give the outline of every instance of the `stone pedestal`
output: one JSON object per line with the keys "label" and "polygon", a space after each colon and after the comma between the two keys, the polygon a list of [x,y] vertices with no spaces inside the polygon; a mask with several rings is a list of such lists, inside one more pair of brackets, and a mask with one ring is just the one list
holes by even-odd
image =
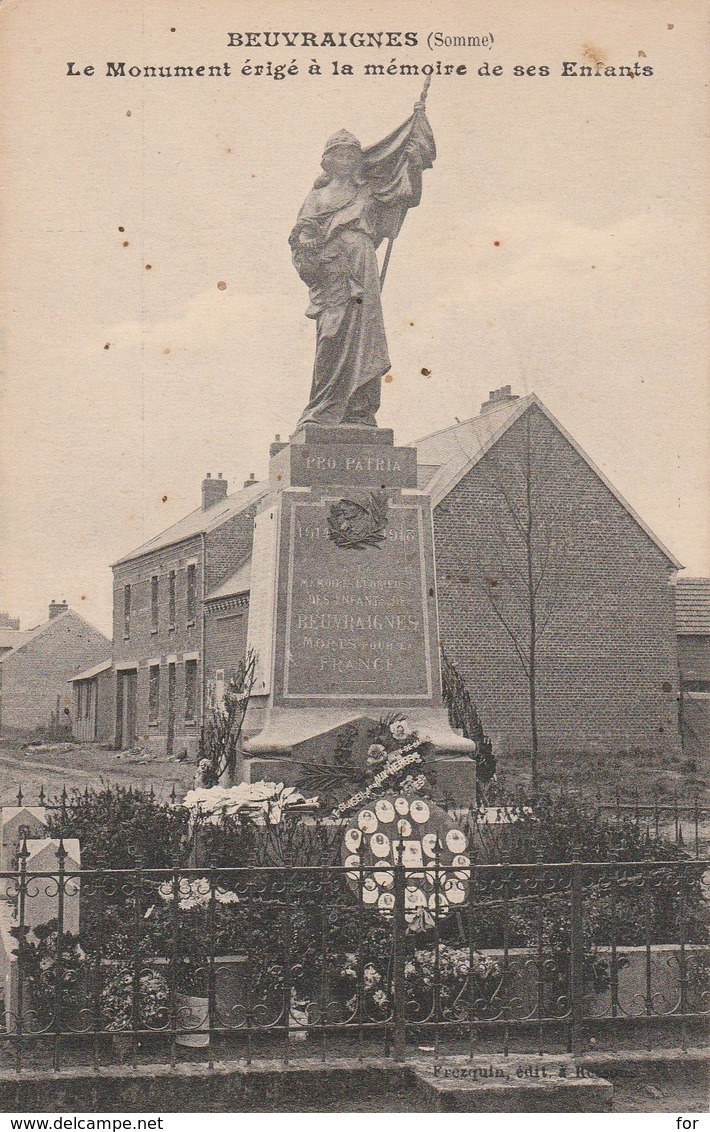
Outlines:
{"label": "stone pedestal", "polygon": [[421,735],[431,739],[445,775],[436,788],[446,794],[449,776],[462,803],[475,798],[475,745],[452,731],[442,699],[431,505],[429,496],[417,489],[416,450],[394,446],[391,430],[307,425],[285,446],[272,446],[269,492],[255,520],[248,639],[258,658],[256,681],[244,726],[242,777],[250,782],[265,778],[294,782],[299,775],[291,760],[331,762],[338,732],[348,725],[363,730],[388,712],[402,712]]}
{"label": "stone pedestal", "polygon": [[[33,838],[43,838],[47,830],[45,807],[3,807],[0,811],[0,872],[11,872],[17,868],[16,857],[24,835]],[[5,896],[4,891],[0,890],[0,897]],[[0,882],[3,889],[6,882]]]}
{"label": "stone pedestal", "polygon": [[418,1080],[421,1094],[435,1112],[550,1113],[560,1112],[579,1113],[612,1111],[613,1087],[608,1080],[598,1077],[583,1063],[570,1056],[503,1055],[494,1054],[484,1058],[447,1057],[436,1063],[410,1062],[411,1071]]}
{"label": "stone pedestal", "polygon": [[[33,929],[59,917],[59,861],[58,854],[60,843],[57,839],[44,838],[27,840],[28,856],[26,862],[26,874],[44,874],[29,880],[25,908],[24,923]],[[64,933],[78,935],[80,926],[80,880],[73,876],[66,876],[63,882],[63,900],[62,920]],[[63,839],[65,853],[64,872],[71,874],[81,870],[80,845],[78,839]]]}

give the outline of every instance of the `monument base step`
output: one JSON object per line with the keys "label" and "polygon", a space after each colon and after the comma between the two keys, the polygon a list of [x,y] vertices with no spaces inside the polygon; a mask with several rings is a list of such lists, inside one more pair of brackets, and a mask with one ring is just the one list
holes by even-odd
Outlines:
{"label": "monument base step", "polygon": [[[476,806],[476,782],[475,761],[466,758],[454,759],[436,759],[436,769],[437,781],[434,793],[436,798],[445,801],[455,801],[458,806]],[[258,757],[244,759],[241,765],[241,771],[234,780],[251,783],[263,781],[282,782],[286,785],[298,785],[303,769],[298,763],[292,760],[281,758],[271,759]]]}
{"label": "monument base step", "polygon": [[[282,781],[288,785],[297,785],[303,773],[300,763],[333,764],[339,738],[345,728],[354,729],[352,762],[362,764],[371,738],[371,729],[381,717],[397,709],[378,708],[370,714],[367,708],[355,704],[339,708],[290,708],[259,705],[256,697],[245,723],[246,736],[236,775],[238,781]],[[431,779],[437,797],[456,799],[460,805],[475,804],[476,780],[475,744],[452,731],[445,708],[411,707],[406,709],[406,717],[410,728],[432,743],[434,754],[435,781]]]}
{"label": "monument base step", "polygon": [[379,445],[392,447],[394,443],[394,434],[392,429],[373,426],[343,423],[336,425],[319,424],[310,422],[300,426],[291,438],[291,443],[299,443],[320,445],[327,444],[345,444]]}
{"label": "monument base step", "polygon": [[[309,747],[316,747],[320,755],[334,748],[337,731],[349,725],[357,725],[358,731],[374,724],[381,718],[398,711],[398,705],[378,705],[376,709],[370,709],[351,703],[339,707],[307,708],[273,707],[265,706],[260,710],[259,697],[254,697],[244,724],[244,749],[248,756],[262,755],[275,758],[291,755],[296,758],[309,758]],[[475,745],[451,729],[445,708],[409,706],[399,712],[405,715],[410,728],[432,743],[437,753],[471,758],[475,751]]]}
{"label": "monument base step", "polygon": [[437,1063],[407,1062],[418,1081],[422,1097],[435,1112],[509,1112],[532,1113],[575,1112],[608,1112],[612,1110],[613,1086],[609,1081],[597,1076],[568,1056],[555,1057],[549,1056],[496,1055],[486,1058],[446,1058]]}

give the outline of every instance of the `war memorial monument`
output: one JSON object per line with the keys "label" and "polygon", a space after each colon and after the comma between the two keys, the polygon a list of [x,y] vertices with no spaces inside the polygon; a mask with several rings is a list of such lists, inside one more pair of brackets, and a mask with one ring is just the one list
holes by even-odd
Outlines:
{"label": "war memorial monument", "polygon": [[[462,798],[475,796],[475,744],[452,731],[442,696],[431,500],[417,485],[416,449],[395,446],[392,430],[377,427],[381,382],[391,368],[380,299],[392,249],[409,209],[420,202],[424,171],[432,167],[437,151],[425,112],[426,86],[409,119],[380,142],[364,149],[354,135],[342,129],[327,141],[321,163],[322,171],[302,206],[289,239],[294,266],[309,292],[307,316],[316,322],[316,347],[310,398],[288,443],[271,445],[270,487],[255,520],[248,641],[257,658],[256,677],[244,726],[241,778],[295,780],[294,760],[325,761],[339,729],[347,725],[364,731],[380,718],[398,711],[434,746],[438,789]],[[381,268],[376,253],[384,246]]]}

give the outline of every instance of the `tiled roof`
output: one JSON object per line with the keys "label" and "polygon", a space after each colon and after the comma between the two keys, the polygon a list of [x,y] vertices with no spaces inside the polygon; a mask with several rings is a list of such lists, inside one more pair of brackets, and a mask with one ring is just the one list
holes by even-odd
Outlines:
{"label": "tiled roof", "polygon": [[[31,641],[40,636],[51,626],[57,625],[68,619],[81,621],[96,633],[100,632],[73,609],[69,608],[60,614],[42,623],[31,630],[21,632],[22,640],[14,648],[0,656],[0,665],[12,658]],[[110,648],[110,641],[105,637],[107,648]]]}
{"label": "tiled roof", "polygon": [[676,630],[679,635],[703,635],[710,634],[710,578],[688,578],[678,578],[675,588]]}
{"label": "tiled roof", "polygon": [[41,635],[48,627],[52,620],[59,622],[61,620],[66,618],[71,610],[67,610],[53,619],[49,619],[32,629],[21,634],[22,640],[18,642],[12,650],[0,656],[0,663],[1,663],[25,646],[30,641]]}
{"label": "tiled roof", "polygon": [[28,631],[23,631],[19,630],[2,628],[0,631],[0,649],[13,649],[23,642],[28,637]]}
{"label": "tiled roof", "polygon": [[214,530],[226,521],[260,500],[269,491],[269,484],[258,482],[230,495],[206,510],[199,508],[120,559],[112,565],[119,565],[158,549],[166,547],[194,536]]}
{"label": "tiled roof", "polygon": [[113,663],[111,657],[103,662],[71,678],[69,682],[74,682],[89,679],[111,668]]}
{"label": "tiled roof", "polygon": [[[426,474],[420,477],[420,486],[432,497],[432,506],[436,507],[524,412],[532,405],[536,405],[587,464],[624,508],[676,569],[682,569],[682,565],[654,533],[574,439],[535,394],[530,394],[488,410],[477,417],[454,425],[414,442],[417,449],[418,463],[426,466]],[[431,464],[439,467],[432,474]]]}

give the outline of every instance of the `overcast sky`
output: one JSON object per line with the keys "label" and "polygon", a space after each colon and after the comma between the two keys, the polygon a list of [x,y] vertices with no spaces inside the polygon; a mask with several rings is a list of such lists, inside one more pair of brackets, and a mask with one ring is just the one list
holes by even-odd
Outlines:
{"label": "overcast sky", "polygon": [[[0,603],[28,627],[44,619],[49,600],[60,597],[110,633],[111,562],[199,505],[201,478],[222,471],[233,487],[266,474],[269,440],[289,435],[308,397],[315,327],[304,315],[308,294],[291,265],[287,237],[303,199],[317,174],[324,141],[343,126],[371,144],[406,119],[422,85],[420,77],[363,76],[364,63],[465,63],[467,76],[434,77],[427,106],[439,156],[395,246],[383,298],[392,369],[379,419],[403,443],[477,413],[489,390],[508,382],[519,394],[535,391],[692,575],[710,572],[708,431],[707,146],[703,133],[707,37],[703,4],[622,0],[615,3],[452,4],[448,10],[417,1],[371,5],[144,0],[8,0],[0,10],[4,235],[1,262],[6,335],[1,464],[4,554]],[[281,29],[313,31],[416,30],[416,49],[227,48],[228,32]],[[105,78],[108,60],[138,66],[231,64],[231,78]],[[653,77],[561,77],[563,60],[653,67]],[[426,36],[435,30],[448,35],[494,34],[493,48],[427,49]],[[238,73],[245,60],[298,63],[301,74],[278,81]],[[514,65],[549,65],[550,76],[514,76]],[[92,77],[65,75],[68,61],[96,68]],[[353,64],[357,74],[334,78],[331,60]],[[505,68],[499,77],[477,75],[482,63]],[[324,74],[303,73],[315,57]]]}

